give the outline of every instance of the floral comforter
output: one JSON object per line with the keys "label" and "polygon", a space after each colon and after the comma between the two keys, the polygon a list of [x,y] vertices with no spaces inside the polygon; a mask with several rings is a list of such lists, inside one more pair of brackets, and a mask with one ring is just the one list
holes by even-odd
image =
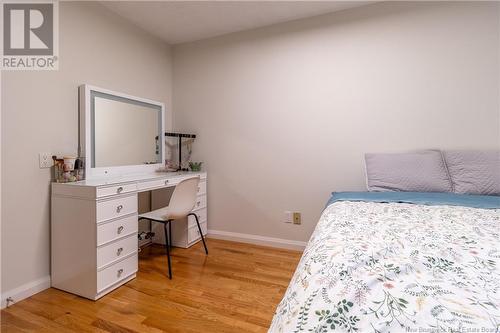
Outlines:
{"label": "floral comforter", "polygon": [[500,209],[482,209],[457,206],[429,206],[398,203],[353,202],[341,201],[332,204],[326,208],[311,238],[285,295],[276,311],[269,332],[486,332],[500,332]]}

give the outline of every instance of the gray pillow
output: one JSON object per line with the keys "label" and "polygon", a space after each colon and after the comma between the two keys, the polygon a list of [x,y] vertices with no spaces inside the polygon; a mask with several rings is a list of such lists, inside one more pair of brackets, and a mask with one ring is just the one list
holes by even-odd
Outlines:
{"label": "gray pillow", "polygon": [[367,181],[367,186],[369,191],[404,191],[427,192],[452,192],[452,186],[440,151],[429,150],[420,152],[406,153],[397,153],[365,154]]}
{"label": "gray pillow", "polygon": [[453,189],[454,193],[469,194],[500,195],[500,151],[444,151],[445,160],[453,185]]}

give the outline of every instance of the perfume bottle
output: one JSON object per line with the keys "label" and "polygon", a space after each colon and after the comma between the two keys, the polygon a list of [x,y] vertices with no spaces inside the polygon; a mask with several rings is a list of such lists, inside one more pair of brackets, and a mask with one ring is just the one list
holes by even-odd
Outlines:
{"label": "perfume bottle", "polygon": [[74,170],[76,178],[77,181],[84,180],[85,178],[85,159],[82,157],[78,157],[75,162],[75,170]]}

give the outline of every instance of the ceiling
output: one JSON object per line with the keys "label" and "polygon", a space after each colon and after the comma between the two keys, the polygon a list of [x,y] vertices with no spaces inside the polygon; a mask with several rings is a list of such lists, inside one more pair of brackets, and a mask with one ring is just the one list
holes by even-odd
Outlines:
{"label": "ceiling", "polygon": [[169,44],[175,44],[189,42],[269,25],[333,12],[361,6],[370,3],[370,1],[100,1],[103,5],[150,33],[159,37]]}

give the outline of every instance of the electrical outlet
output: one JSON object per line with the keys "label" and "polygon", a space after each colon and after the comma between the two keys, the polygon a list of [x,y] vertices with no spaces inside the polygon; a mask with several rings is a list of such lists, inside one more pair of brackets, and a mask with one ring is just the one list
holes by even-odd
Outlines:
{"label": "electrical outlet", "polygon": [[49,168],[53,165],[52,156],[50,153],[39,153],[39,168]]}
{"label": "electrical outlet", "polygon": [[301,213],[299,212],[293,212],[293,224],[300,225],[301,223]]}
{"label": "electrical outlet", "polygon": [[284,223],[292,223],[293,219],[293,212],[289,211],[285,211],[284,214],[285,215],[284,218]]}

